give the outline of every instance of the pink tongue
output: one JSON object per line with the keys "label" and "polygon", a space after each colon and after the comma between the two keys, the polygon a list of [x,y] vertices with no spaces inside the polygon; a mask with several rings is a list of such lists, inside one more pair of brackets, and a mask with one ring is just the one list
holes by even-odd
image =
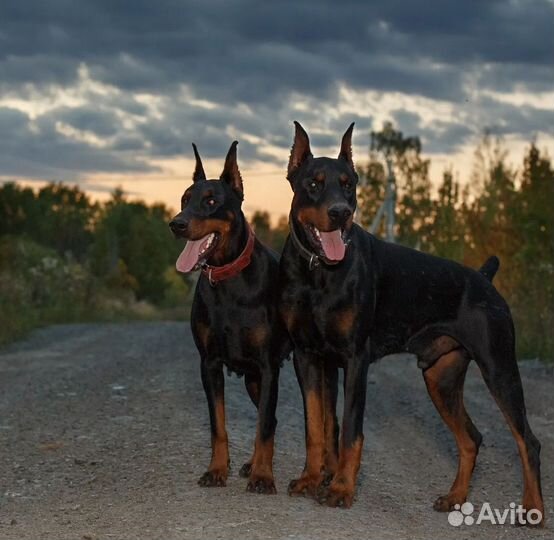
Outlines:
{"label": "pink tongue", "polygon": [[186,246],[178,258],[176,264],[176,268],[179,272],[186,273],[194,269],[199,260],[201,249],[207,241],[210,236],[210,234],[198,240],[191,240],[187,241]]}
{"label": "pink tongue", "polygon": [[327,259],[334,261],[339,261],[343,259],[345,254],[345,245],[342,238],[341,230],[339,229],[331,232],[320,232],[321,243]]}

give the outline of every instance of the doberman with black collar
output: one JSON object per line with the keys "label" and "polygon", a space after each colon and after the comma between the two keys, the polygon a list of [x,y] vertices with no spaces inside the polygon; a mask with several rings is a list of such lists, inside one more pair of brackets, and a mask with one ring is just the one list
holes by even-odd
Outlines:
{"label": "doberman with black collar", "polygon": [[[475,360],[489,389],[503,413],[518,445],[524,476],[523,508],[544,511],[540,480],[539,443],[528,424],[521,381],[515,355],[513,322],[508,305],[490,282],[498,267],[498,260],[492,257],[479,272],[450,261],[377,239],[352,222],[356,201],[357,176],[352,159],[351,143],[353,123],[344,134],[338,159],[312,157],[308,135],[296,122],[295,137],[291,152],[287,177],[294,191],[290,216],[290,232],[281,259],[280,285],[281,289],[280,308],[294,346],[294,365],[304,400],[306,427],[306,463],[302,476],[289,484],[289,495],[313,495],[324,505],[349,507],[352,503],[362,450],[367,373],[370,362],[389,354],[405,351],[416,354],[430,396],[444,421],[454,434],[459,452],[458,472],[449,493],[437,499],[433,508],[445,512],[466,500],[471,476],[482,437],[466,412],[463,401],[463,384],[470,359]],[[338,367],[344,368],[344,415],[339,446],[336,413]]]}
{"label": "doberman with black collar", "polygon": [[173,233],[188,240],[176,264],[178,272],[189,272],[200,269],[201,274],[197,283],[191,313],[191,326],[195,342],[201,357],[201,378],[208,402],[211,431],[212,456],[210,465],[199,481],[200,486],[225,486],[229,469],[228,439],[225,424],[224,389],[223,366],[245,378],[245,385],[250,398],[259,411],[254,452],[251,460],[242,467],[239,474],[249,478],[246,490],[261,493],[276,493],[272,467],[279,371],[282,360],[290,353],[290,347],[286,330],[278,314],[278,298],[276,286],[279,270],[278,257],[256,239],[242,212],[243,184],[237,163],[236,140],[229,150],[220,179],[207,180],[197,148],[193,145],[196,161],[192,185],[185,191],[181,201],[181,212],[169,223]]}

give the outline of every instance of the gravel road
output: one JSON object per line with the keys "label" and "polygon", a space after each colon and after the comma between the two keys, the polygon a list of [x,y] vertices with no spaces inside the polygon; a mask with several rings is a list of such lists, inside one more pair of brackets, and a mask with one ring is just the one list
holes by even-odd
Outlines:
{"label": "gravel road", "polygon": [[[435,496],[445,493],[456,471],[455,444],[430,402],[414,359],[408,356],[387,357],[371,368],[365,426],[366,439],[356,501],[350,510],[321,507],[311,499],[290,499],[285,492],[289,480],[299,474],[304,462],[303,419],[300,395],[290,361],[282,371],[278,411],[275,468],[278,495],[270,496],[248,494],[237,470],[251,453],[256,417],[240,379],[227,377],[226,397],[232,468],[227,488],[199,488],[196,483],[209,461],[209,436],[207,408],[200,382],[198,358],[187,323],[147,323],[55,326],[35,332],[29,339],[0,350],[0,538],[9,540],[174,539],[382,539],[553,538],[554,516],[554,372],[534,361],[522,365],[530,422],[543,444],[543,488],[549,516],[546,530],[533,530],[491,524],[450,526],[445,515],[431,510]],[[466,406],[484,437],[469,499],[478,507],[485,501],[500,509],[521,497],[520,465],[513,440],[473,364],[466,385]]]}

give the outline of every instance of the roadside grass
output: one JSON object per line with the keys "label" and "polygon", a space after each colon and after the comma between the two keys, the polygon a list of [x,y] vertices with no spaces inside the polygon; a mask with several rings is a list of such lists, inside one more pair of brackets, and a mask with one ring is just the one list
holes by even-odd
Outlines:
{"label": "roadside grass", "polygon": [[36,328],[59,323],[96,322],[120,322],[134,320],[187,320],[190,312],[191,287],[169,267],[166,273],[167,286],[165,296],[158,306],[144,300],[137,300],[132,288],[119,286],[117,282],[113,283],[103,281],[94,276],[87,267],[68,256],[62,258],[52,250],[22,238],[4,237],[0,239],[0,345],[22,338],[30,331]]}

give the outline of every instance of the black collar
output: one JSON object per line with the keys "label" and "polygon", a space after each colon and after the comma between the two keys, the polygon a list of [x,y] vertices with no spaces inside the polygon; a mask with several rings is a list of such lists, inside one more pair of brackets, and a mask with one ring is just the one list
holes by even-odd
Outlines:
{"label": "black collar", "polygon": [[292,214],[289,214],[289,222],[290,236],[294,245],[299,252],[302,257],[307,261],[309,266],[309,270],[312,270],[320,265],[322,261],[320,257],[315,253],[307,249],[302,243],[298,237],[295,230],[293,221]]}

